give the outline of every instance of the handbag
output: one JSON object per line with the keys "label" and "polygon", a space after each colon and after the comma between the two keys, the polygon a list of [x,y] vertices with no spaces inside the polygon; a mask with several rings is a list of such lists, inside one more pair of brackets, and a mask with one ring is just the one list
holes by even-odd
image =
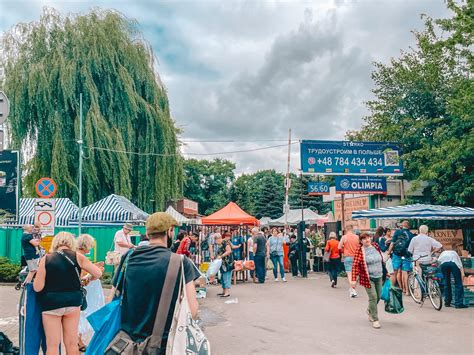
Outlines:
{"label": "handbag", "polygon": [[121,260],[121,256],[120,252],[111,249],[114,247],[115,239],[115,237],[112,241],[111,247],[110,247],[108,252],[106,254],[105,263],[106,265],[115,266],[119,265],[119,264]]}
{"label": "handbag", "polygon": [[121,293],[116,293],[112,301],[88,316],[87,319],[94,331],[94,334],[86,350],[86,355],[103,355],[110,342],[121,328],[121,304],[125,289],[125,275],[131,251],[127,255],[122,267],[118,271],[118,275],[116,285],[120,285],[122,279],[123,277],[123,281]]}
{"label": "handbag", "polygon": [[88,308],[87,307],[87,290],[83,287],[82,283],[78,269],[75,264],[62,250],[58,250],[57,253],[61,255],[68,260],[68,261],[74,268],[79,281],[80,286],[80,290],[82,295],[81,307],[80,310],[83,311]]}
{"label": "handbag", "polygon": [[[168,314],[170,307],[180,267],[180,262],[182,268],[182,256],[175,254],[171,254],[168,268],[159,304],[157,308],[152,334],[146,338],[143,342],[138,343],[132,340],[129,334],[122,330],[117,333],[107,348],[104,354],[109,355],[122,354],[131,355],[148,354],[148,355],[160,353],[163,334],[164,332]],[[184,278],[184,268],[182,274]]]}
{"label": "handbag", "polygon": [[178,301],[176,304],[172,323],[170,328],[166,350],[166,355],[180,355],[184,354],[191,355],[211,355],[210,343],[197,323],[192,317],[188,302],[184,272],[183,260],[181,258],[181,266],[182,270],[179,291]]}
{"label": "handbag", "polygon": [[323,257],[323,262],[329,262],[332,249],[332,247],[329,251],[325,251]]}

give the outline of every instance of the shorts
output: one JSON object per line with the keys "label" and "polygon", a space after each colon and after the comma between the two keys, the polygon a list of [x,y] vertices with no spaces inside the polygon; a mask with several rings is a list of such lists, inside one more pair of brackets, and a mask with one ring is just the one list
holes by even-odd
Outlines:
{"label": "shorts", "polygon": [[37,271],[39,266],[39,258],[35,258],[37,259],[26,260],[27,265],[28,269],[28,271],[32,272],[33,271]]}
{"label": "shorts", "polygon": [[344,264],[345,272],[352,272],[353,261],[353,257],[351,256],[348,256],[344,257]]}
{"label": "shorts", "polygon": [[43,314],[57,316],[63,316],[68,314],[80,308],[79,306],[75,307],[64,307],[52,310],[42,312]]}
{"label": "shorts", "polygon": [[410,259],[393,254],[392,255],[392,262],[393,270],[395,271],[400,270],[408,272],[412,271],[412,263]]}

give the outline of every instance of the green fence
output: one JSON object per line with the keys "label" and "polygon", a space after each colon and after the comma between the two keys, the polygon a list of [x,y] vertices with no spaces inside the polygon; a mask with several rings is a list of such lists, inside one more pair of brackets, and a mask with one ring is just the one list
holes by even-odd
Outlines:
{"label": "green fence", "polygon": [[[95,250],[92,250],[89,258],[93,261],[105,261],[106,254],[113,246],[113,240],[115,233],[121,228],[116,226],[106,227],[83,227],[81,232],[85,234],[91,234],[96,240],[97,244]],[[23,232],[21,228],[0,228],[0,256],[4,256],[7,257],[14,262],[20,262],[21,256],[21,237]],[[66,231],[77,235],[78,231],[78,227],[57,227],[54,232]],[[134,230],[140,233],[145,233],[145,227],[134,227]],[[139,241],[139,236],[131,238],[133,243],[137,245]]]}

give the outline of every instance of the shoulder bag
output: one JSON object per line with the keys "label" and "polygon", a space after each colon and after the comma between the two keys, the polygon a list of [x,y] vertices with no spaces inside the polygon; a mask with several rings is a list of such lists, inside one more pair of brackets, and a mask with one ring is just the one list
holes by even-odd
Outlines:
{"label": "shoulder bag", "polygon": [[182,262],[181,256],[176,254],[171,254],[168,268],[159,304],[157,308],[152,334],[146,338],[143,342],[138,343],[132,340],[128,333],[122,330],[118,332],[105,351],[106,355],[124,354],[127,355],[137,355],[141,354],[150,355],[160,353],[163,334],[167,319],[176,283],[180,265],[180,260]]}
{"label": "shoulder bag", "polygon": [[109,250],[106,254],[105,263],[107,265],[115,266],[119,265],[121,260],[121,256],[120,252],[113,250],[115,243],[115,235],[112,242],[112,244]]}
{"label": "shoulder bag", "polygon": [[191,355],[210,355],[211,351],[209,342],[201,329],[197,323],[192,317],[187,297],[185,275],[183,262],[181,259],[181,267],[182,271],[181,276],[178,301],[175,307],[172,324],[169,333],[166,351],[166,355],[180,355],[184,354]]}
{"label": "shoulder bag", "polygon": [[83,311],[88,308],[87,307],[87,290],[83,287],[79,271],[76,265],[62,250],[58,250],[57,253],[63,256],[74,268],[77,275],[80,286],[80,290],[82,295],[81,310],[82,311]]}
{"label": "shoulder bag", "polygon": [[326,249],[323,256],[323,262],[329,262],[332,249],[331,247],[329,250],[330,251],[326,251]]}

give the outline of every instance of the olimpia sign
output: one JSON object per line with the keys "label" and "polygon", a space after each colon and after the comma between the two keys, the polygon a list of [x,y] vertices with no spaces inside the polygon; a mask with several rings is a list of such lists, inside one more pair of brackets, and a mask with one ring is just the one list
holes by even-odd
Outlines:
{"label": "olimpia sign", "polygon": [[385,177],[361,176],[337,176],[335,179],[336,193],[341,194],[351,193],[382,194],[387,194],[387,183]]}

